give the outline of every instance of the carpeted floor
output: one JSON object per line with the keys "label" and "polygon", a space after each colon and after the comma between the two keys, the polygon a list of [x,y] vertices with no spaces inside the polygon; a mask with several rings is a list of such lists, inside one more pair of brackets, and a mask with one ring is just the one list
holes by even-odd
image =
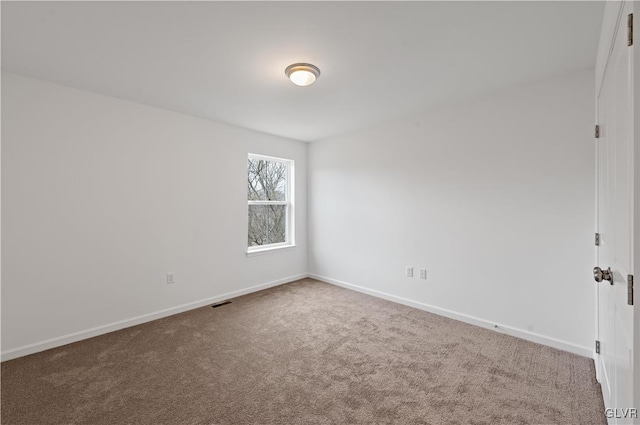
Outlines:
{"label": "carpeted floor", "polygon": [[603,403],[592,360],[326,284],[307,279],[234,299],[232,303],[216,308],[206,307],[26,357],[2,363],[1,404],[2,425],[81,424],[97,425],[142,424],[200,425],[223,424],[477,424],[573,424],[586,425],[605,424]]}

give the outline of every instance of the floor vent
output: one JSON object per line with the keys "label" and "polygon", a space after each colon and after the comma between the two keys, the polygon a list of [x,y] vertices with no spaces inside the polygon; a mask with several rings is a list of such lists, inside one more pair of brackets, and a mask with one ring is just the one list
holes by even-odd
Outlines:
{"label": "floor vent", "polygon": [[223,301],[212,305],[211,307],[214,308],[220,307],[231,303],[231,301],[226,300],[228,301]]}

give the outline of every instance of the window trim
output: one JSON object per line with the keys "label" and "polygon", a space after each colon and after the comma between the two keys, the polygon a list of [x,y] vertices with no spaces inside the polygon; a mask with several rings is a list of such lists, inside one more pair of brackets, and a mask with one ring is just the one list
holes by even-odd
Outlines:
{"label": "window trim", "polygon": [[[256,255],[265,254],[291,249],[296,247],[295,240],[295,184],[294,180],[295,172],[295,160],[256,154],[248,153],[247,160],[254,159],[272,162],[277,162],[285,164],[287,170],[286,179],[286,188],[287,192],[286,201],[263,201],[247,200],[247,206],[246,217],[248,217],[250,205],[286,205],[286,219],[285,242],[265,245],[251,246],[247,246],[246,253],[249,257]],[[248,234],[248,219],[245,237]],[[245,175],[248,171],[247,168]]]}

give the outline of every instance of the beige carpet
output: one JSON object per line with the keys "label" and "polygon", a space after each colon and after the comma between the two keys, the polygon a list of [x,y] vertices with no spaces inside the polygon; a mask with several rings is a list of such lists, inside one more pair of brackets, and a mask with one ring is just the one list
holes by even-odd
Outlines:
{"label": "beige carpet", "polygon": [[2,364],[1,412],[3,425],[72,424],[110,425],[127,424],[306,424],[605,424],[602,400],[592,360],[316,281],[307,279],[235,299],[232,303],[215,309],[206,307]]}

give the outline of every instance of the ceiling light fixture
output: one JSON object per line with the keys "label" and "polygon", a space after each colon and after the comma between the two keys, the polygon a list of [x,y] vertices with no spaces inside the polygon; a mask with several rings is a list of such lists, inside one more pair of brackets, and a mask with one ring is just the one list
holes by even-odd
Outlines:
{"label": "ceiling light fixture", "polygon": [[305,63],[296,63],[291,65],[290,65],[285,69],[285,73],[290,80],[295,84],[302,87],[312,85],[320,75],[320,71],[319,68],[311,64]]}

